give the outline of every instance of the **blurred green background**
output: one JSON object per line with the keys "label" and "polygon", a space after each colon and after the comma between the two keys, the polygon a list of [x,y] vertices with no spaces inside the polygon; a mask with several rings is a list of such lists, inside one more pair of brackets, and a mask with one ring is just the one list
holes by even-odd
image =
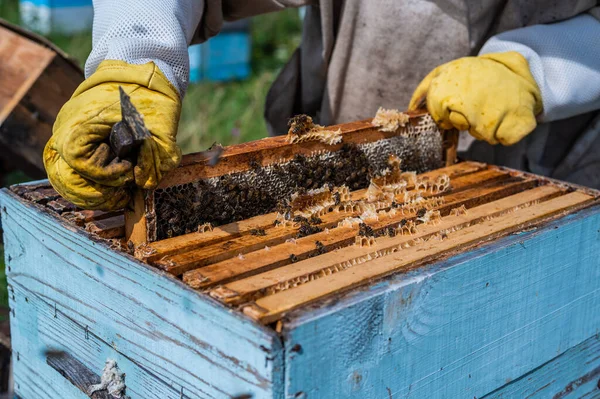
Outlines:
{"label": "blurred green background", "polygon": [[[260,16],[253,18],[251,25],[252,46],[251,63],[252,73],[250,78],[244,81],[224,83],[202,83],[190,85],[184,101],[178,137],[178,141],[184,153],[195,152],[207,149],[214,141],[227,145],[258,139],[267,135],[263,115],[264,102],[268,90],[280,69],[287,61],[300,42],[301,30],[301,20],[297,9],[289,9],[284,11]],[[68,36],[49,34],[51,40],[83,65],[91,49],[91,33]],[[0,17],[14,23],[19,24],[18,0],[0,0]]]}
{"label": "blurred green background", "polygon": [[[289,9],[281,12],[259,16],[253,19],[251,25],[252,46],[251,61],[252,72],[250,78],[244,81],[223,83],[202,83],[190,85],[184,101],[178,136],[178,141],[184,153],[203,151],[215,142],[227,145],[259,139],[266,136],[266,127],[263,118],[264,101],[269,88],[279,71],[285,64],[300,42],[301,30],[301,20],[297,10]],[[91,49],[91,32],[69,36],[52,34],[47,37],[78,61],[82,67]],[[0,18],[20,25],[18,0],[0,0]],[[4,273],[4,256],[0,245],[0,305],[7,305],[6,279]],[[11,178],[11,184],[26,180],[24,176],[17,174]]]}

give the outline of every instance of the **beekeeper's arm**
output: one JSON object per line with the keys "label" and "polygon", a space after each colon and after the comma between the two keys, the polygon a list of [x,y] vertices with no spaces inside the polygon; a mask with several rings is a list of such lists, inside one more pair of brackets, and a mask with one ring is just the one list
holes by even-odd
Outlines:
{"label": "beekeeper's arm", "polygon": [[[44,151],[44,161],[50,182],[61,195],[82,208],[107,210],[124,207],[130,199],[130,184],[146,189],[153,189],[165,174],[177,166],[182,155],[175,141],[182,101],[186,90],[189,74],[188,44],[195,38],[205,40],[218,33],[225,18],[241,18],[256,14],[307,4],[309,0],[258,0],[251,2],[231,0],[94,0],[93,48],[85,67],[86,80],[82,83],[61,110],[53,127],[53,134]],[[136,159],[122,159],[115,157],[107,144],[112,125],[121,120],[118,86],[123,87],[142,116],[153,137],[143,144]]]}
{"label": "beekeeper's arm", "polygon": [[532,26],[502,33],[490,39],[482,48],[479,56],[462,58],[438,67],[423,80],[413,95],[410,106],[415,109],[425,98],[428,110],[443,127],[467,130],[475,137],[493,144],[513,145],[531,132],[539,121],[543,122],[561,119],[595,110],[600,108],[600,9],[596,8],[589,13],[553,24]]}

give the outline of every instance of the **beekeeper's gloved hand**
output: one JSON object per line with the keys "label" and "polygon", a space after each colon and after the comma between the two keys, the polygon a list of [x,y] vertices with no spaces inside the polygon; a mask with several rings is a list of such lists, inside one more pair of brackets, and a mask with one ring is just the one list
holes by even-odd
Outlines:
{"label": "beekeeper's gloved hand", "polygon": [[542,102],[540,90],[529,69],[527,60],[519,53],[512,51],[503,53],[487,54],[476,57],[467,57],[458,59],[437,67],[424,78],[415,91],[410,102],[409,109],[416,109],[426,101],[427,109],[437,123],[444,129],[455,128],[459,130],[468,130],[475,138],[495,144],[513,145],[536,128],[536,116],[542,112]]}
{"label": "beekeeper's gloved hand", "polygon": [[[81,208],[109,210],[123,208],[129,201],[133,186],[148,189],[155,188],[164,175],[177,166],[182,155],[176,144],[176,136],[182,101],[186,89],[189,73],[189,63],[187,47],[202,16],[204,2],[197,0],[105,0],[94,2],[93,49],[86,63],[86,79],[60,111],[53,129],[53,134],[44,151],[44,161],[50,182],[62,196]],[[116,158],[110,149],[108,140],[112,126],[122,119],[119,92],[120,85],[130,97],[132,103],[142,116],[151,136],[141,147],[136,158],[129,160]]]}
{"label": "beekeeper's gloved hand", "polygon": [[[44,163],[51,183],[61,195],[80,207],[98,209],[117,209],[125,206],[129,200],[129,185],[135,183],[138,187],[150,189],[156,186],[164,174],[178,165],[181,155],[175,139],[181,106],[179,94],[154,63],[131,65],[121,61],[103,61],[92,76],[82,83],[58,114],[53,130],[53,135],[47,144],[44,153]],[[140,147],[137,159],[129,160],[115,157],[107,143],[113,124],[122,120],[119,96],[119,85],[130,96],[133,104],[143,116],[145,124],[153,136]]]}

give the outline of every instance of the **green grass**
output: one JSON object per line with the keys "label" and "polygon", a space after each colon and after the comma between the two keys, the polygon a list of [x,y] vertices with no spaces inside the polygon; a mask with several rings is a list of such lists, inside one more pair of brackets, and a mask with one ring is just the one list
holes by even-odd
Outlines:
{"label": "green grass", "polygon": [[[205,149],[215,142],[228,145],[257,139],[266,136],[266,128],[263,118],[264,101],[269,88],[281,67],[286,63],[299,43],[301,34],[301,23],[296,10],[291,9],[281,12],[259,16],[252,20],[252,76],[247,80],[238,82],[218,83],[203,83],[190,85],[184,101],[178,136],[178,141],[184,153],[200,151]],[[62,35],[50,35],[49,39],[77,60],[83,65],[91,49],[91,37],[90,32],[69,37]],[[0,0],[0,17],[15,23],[19,22],[17,0]]]}
{"label": "green grass", "polygon": [[265,97],[280,68],[286,63],[300,42],[301,24],[296,10],[288,10],[274,14],[265,15],[254,18],[252,25],[252,36],[253,46],[251,62],[253,71],[250,79],[243,81],[218,84],[214,83],[206,83],[191,85],[184,101],[178,139],[180,145],[185,153],[203,150],[210,146],[214,141],[227,145],[253,140],[266,136],[266,126],[263,118]]}

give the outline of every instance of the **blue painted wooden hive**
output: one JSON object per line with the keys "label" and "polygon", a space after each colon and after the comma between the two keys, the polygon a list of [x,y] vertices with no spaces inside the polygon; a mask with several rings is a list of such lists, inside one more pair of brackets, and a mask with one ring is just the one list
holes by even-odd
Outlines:
{"label": "blue painted wooden hive", "polygon": [[194,44],[189,47],[190,69],[190,83],[197,83],[204,80],[216,82],[247,79],[250,74],[251,43],[250,26],[249,20],[242,20],[238,21],[225,23],[220,33],[203,44]]}
{"label": "blue painted wooden hive", "polygon": [[93,19],[93,4],[92,0],[20,0],[19,5],[20,15],[23,25],[32,30],[46,35],[51,33],[72,34],[88,31],[91,31]]}
{"label": "blue painted wooden hive", "polygon": [[[205,166],[208,154],[187,156],[180,170],[155,192],[145,193],[146,229],[169,236],[137,245],[127,242],[123,212],[82,211],[60,198],[45,181],[0,192],[10,299],[15,390],[22,399],[109,397],[105,389],[89,395],[90,386],[100,383],[106,360],[118,377],[122,372],[128,398],[600,398],[600,211],[598,192],[480,163],[466,162],[414,175],[400,172],[392,161],[389,171],[351,192],[339,186],[298,192],[278,211],[223,224],[203,225],[196,231],[175,231],[173,225],[184,223],[184,208],[210,205],[184,202],[207,188],[198,182],[189,184],[191,172],[205,173],[246,163],[257,171],[269,160],[250,157],[264,141],[224,149],[216,166]],[[167,225],[161,227],[165,200],[178,195],[183,207],[173,210]],[[288,147],[280,137],[266,139],[275,157]],[[314,142],[293,143],[293,155],[312,148]],[[365,135],[365,124],[360,135],[353,136],[342,128],[345,143]],[[231,186],[232,176],[213,180]]]}

